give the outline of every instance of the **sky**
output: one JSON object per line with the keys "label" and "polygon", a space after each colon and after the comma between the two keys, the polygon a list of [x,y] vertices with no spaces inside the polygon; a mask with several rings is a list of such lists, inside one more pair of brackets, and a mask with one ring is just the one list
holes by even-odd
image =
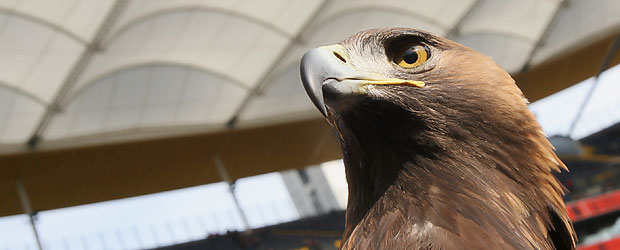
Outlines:
{"label": "sky", "polygon": [[617,123],[620,119],[620,64],[604,72],[600,76],[599,81],[593,94],[586,106],[584,113],[577,123],[575,131],[569,135],[569,129],[577,114],[577,111],[582,104],[587,93],[594,83],[594,79],[590,78],[582,82],[548,97],[540,100],[529,105],[530,110],[536,115],[539,122],[545,131],[549,136],[558,135],[570,136],[574,139],[579,139],[588,135]]}
{"label": "sky", "polygon": [[[232,198],[225,183],[216,183],[206,185],[161,193],[42,212],[37,215],[37,226],[46,250],[59,250],[82,249],[90,250],[107,249],[131,249],[161,246],[203,238],[210,233],[222,233],[228,230],[239,230],[243,228],[239,215],[235,212]],[[592,78],[534,103],[530,104],[530,108],[537,117],[548,136],[565,135],[578,139],[616,123],[620,120],[620,65],[601,74],[599,83],[574,132],[569,135],[569,128],[576,116],[576,112],[583,103],[585,95],[594,82]],[[298,215],[281,178],[277,172],[258,176],[245,178],[238,181],[236,192],[242,207],[248,218],[251,227],[259,227],[297,219]],[[27,249],[36,249],[28,219],[24,214],[0,218],[0,250]],[[322,167],[329,173],[328,180],[337,192],[336,196],[342,204],[346,198],[346,185],[340,185],[345,181],[341,162],[330,162]]]}
{"label": "sky", "polygon": [[[210,233],[224,233],[228,230],[242,230],[243,226],[239,216],[234,209],[234,204],[226,183],[221,182],[201,186],[155,194],[42,212],[38,216],[37,227],[46,249],[86,249],[90,250],[105,249],[130,249],[168,245],[203,238]],[[299,218],[282,180],[278,172],[239,180],[236,186],[236,193],[252,227],[259,227],[288,221]],[[0,218],[0,250],[19,249],[36,249],[27,215]]]}

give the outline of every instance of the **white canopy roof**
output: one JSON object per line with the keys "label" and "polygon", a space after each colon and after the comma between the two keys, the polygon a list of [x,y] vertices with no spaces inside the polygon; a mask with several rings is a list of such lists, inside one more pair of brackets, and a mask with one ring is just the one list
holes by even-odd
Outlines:
{"label": "white canopy roof", "polygon": [[84,143],[102,142],[112,138],[125,140],[140,137],[155,137],[190,131],[219,131],[231,124],[235,127],[256,126],[297,120],[319,115],[306,96],[299,82],[298,64],[301,56],[309,48],[337,42],[362,29],[390,26],[416,27],[448,37],[489,55],[509,72],[518,72],[526,65],[535,65],[561,54],[596,36],[603,36],[620,25],[620,0],[459,0],[411,1],[385,0],[381,1],[365,0],[272,0],[264,1],[242,0],[213,1],[197,0],[47,0],[0,0],[0,153],[23,150],[28,141],[37,142],[42,147],[61,147]]}

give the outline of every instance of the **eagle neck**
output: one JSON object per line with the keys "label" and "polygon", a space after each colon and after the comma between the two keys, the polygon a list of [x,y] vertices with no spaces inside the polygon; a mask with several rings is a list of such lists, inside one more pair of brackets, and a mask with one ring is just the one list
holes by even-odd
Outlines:
{"label": "eagle neck", "polygon": [[[387,127],[360,127],[341,125],[338,131],[343,137],[341,144],[349,189],[349,198],[347,208],[345,238],[349,235],[375,205],[390,190],[402,183],[401,175],[404,169],[410,168],[413,162],[420,157],[435,157],[427,151],[438,151],[435,147],[426,144],[423,148],[416,144],[411,144],[416,141],[410,138],[388,136],[391,133],[384,133],[380,131],[392,131],[396,128],[389,128],[390,123],[384,123]],[[410,194],[416,193],[420,189],[416,188],[406,191]],[[379,145],[391,145],[395,147],[383,147]],[[391,202],[390,200],[382,199],[386,202]],[[367,125],[376,123],[364,123]],[[372,131],[367,133],[361,131]]]}
{"label": "eagle neck", "polygon": [[[485,206],[489,203],[482,198],[515,193],[517,200],[544,200],[557,197],[543,197],[540,192],[531,188],[544,181],[551,183],[549,194],[558,193],[560,188],[546,168],[542,173],[540,166],[549,164],[542,161],[554,161],[553,157],[539,156],[542,148],[548,148],[546,140],[541,135],[537,127],[527,126],[509,126],[520,129],[493,131],[485,131],[484,126],[472,127],[469,131],[474,131],[478,135],[489,135],[481,138],[469,136],[434,130],[407,114],[392,108],[392,112],[372,113],[354,113],[346,114],[341,118],[338,126],[349,188],[349,197],[344,238],[348,238],[358,225],[368,217],[379,218],[394,208],[409,210],[414,209],[425,217],[419,220],[429,220],[434,224],[449,230],[450,225],[441,218],[426,214],[425,208],[431,207],[430,202],[441,201],[445,204],[454,204],[461,211],[472,211],[468,216],[474,221],[485,217],[474,212],[480,209],[470,204]],[[562,204],[561,200],[550,206],[560,210]],[[483,210],[493,214],[497,208],[490,206]],[[455,204],[454,197],[466,197]],[[530,161],[536,158],[541,158],[540,161]],[[502,187],[497,192],[493,189],[497,187]],[[506,212],[497,210],[497,215]],[[496,227],[506,227],[497,223]],[[361,223],[369,226],[373,223]]]}

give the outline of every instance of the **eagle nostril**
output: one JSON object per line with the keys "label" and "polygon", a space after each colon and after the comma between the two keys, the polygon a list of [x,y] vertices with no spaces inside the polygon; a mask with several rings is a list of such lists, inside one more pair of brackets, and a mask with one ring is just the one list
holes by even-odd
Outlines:
{"label": "eagle nostril", "polygon": [[344,63],[347,63],[346,59],[341,55],[337,52],[333,52],[334,56],[335,56],[341,61]]}

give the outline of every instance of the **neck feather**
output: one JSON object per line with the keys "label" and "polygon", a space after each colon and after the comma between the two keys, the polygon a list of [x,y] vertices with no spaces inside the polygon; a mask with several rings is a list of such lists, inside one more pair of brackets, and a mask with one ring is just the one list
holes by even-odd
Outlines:
{"label": "neck feather", "polygon": [[[561,198],[562,189],[550,172],[565,167],[557,158],[529,112],[519,119],[517,123],[488,125],[484,124],[453,124],[454,127],[433,125],[413,116],[405,110],[388,107],[390,111],[382,110],[372,112],[344,114],[338,121],[338,129],[342,136],[341,145],[343,152],[349,189],[349,199],[347,211],[347,226],[345,233],[345,239],[364,218],[380,199],[386,203],[385,208],[403,206],[403,200],[418,204],[405,204],[404,206],[427,207],[429,199],[442,200],[448,203],[453,202],[454,197],[473,197],[481,201],[473,203],[476,207],[486,203],[483,198],[506,195],[508,200],[515,196],[522,204],[538,204],[537,199],[551,202],[543,205],[556,209],[562,209],[563,204]],[[412,199],[383,199],[387,190],[397,190]],[[492,214],[495,207],[490,206],[485,208]],[[436,190],[434,197],[429,197],[430,190]],[[464,201],[460,206],[474,206]],[[464,207],[460,210],[478,209]],[[540,187],[543,182],[546,186]]]}

